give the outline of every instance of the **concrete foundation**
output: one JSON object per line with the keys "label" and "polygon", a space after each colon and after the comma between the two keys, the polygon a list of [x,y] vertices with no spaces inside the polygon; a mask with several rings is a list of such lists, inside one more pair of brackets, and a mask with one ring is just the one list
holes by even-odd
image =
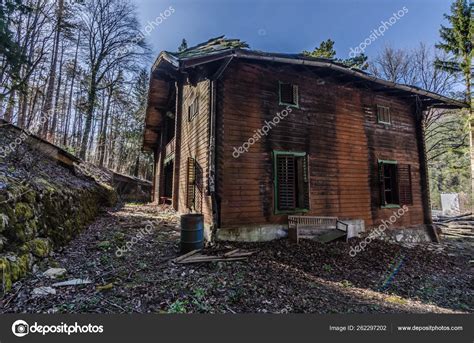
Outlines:
{"label": "concrete foundation", "polygon": [[231,228],[221,228],[217,230],[217,239],[221,241],[255,242],[269,241],[286,237],[288,236],[287,225],[254,225],[256,226],[251,226]]}
{"label": "concrete foundation", "polygon": [[360,237],[361,233],[365,231],[365,224],[364,220],[360,219],[340,219],[343,223],[348,224],[347,233],[347,237],[348,239],[356,237]]}
{"label": "concrete foundation", "polygon": [[421,225],[416,227],[402,228],[390,228],[386,230],[380,235],[376,238],[392,242],[405,242],[412,243],[431,242],[431,239],[428,233],[427,229],[425,225]]}

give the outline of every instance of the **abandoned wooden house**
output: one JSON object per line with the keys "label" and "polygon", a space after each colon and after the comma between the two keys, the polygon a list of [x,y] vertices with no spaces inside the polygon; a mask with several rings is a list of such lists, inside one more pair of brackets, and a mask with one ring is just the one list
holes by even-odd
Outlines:
{"label": "abandoned wooden house", "polygon": [[268,53],[250,50],[243,42],[219,37],[179,53],[161,52],[152,69],[143,148],[154,152],[155,162],[153,197],[154,202],[168,202],[180,213],[200,213],[204,215],[206,236],[216,232],[217,238],[240,240],[267,240],[285,236],[289,215],[325,216],[362,220],[366,228],[373,228],[389,218],[398,207],[406,205],[409,210],[393,224],[393,228],[414,228],[434,234],[432,227],[423,126],[423,112],[433,107],[463,107],[463,103],[411,86],[398,84],[376,78],[364,72],[327,59],[313,58],[297,54]]}

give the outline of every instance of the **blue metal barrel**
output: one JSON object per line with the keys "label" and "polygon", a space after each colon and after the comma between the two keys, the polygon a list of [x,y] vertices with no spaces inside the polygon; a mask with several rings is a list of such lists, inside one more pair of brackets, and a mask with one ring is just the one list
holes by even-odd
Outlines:
{"label": "blue metal barrel", "polygon": [[204,218],[202,214],[186,214],[181,216],[181,252],[186,253],[196,249],[202,249],[204,245]]}

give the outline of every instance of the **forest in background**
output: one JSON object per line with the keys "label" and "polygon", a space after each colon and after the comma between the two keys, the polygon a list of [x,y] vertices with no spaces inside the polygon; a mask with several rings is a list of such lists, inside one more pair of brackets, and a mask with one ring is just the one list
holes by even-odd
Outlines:
{"label": "forest in background", "polygon": [[[141,152],[143,129],[148,87],[148,71],[153,58],[142,32],[133,3],[127,0],[23,0],[7,0],[0,3],[0,36],[2,43],[0,54],[0,117],[43,137],[88,161],[121,173],[151,179],[153,156]],[[472,44],[462,42],[469,34],[470,9],[465,0],[455,0],[451,15],[446,16],[453,28],[440,27],[440,45],[432,48],[421,43],[416,49],[398,49],[388,45],[376,56],[370,60],[363,54],[347,60],[337,60],[347,65],[366,70],[377,76],[391,81],[413,85],[454,98],[466,100],[463,84],[471,84],[455,64],[470,63],[462,60],[462,51],[455,45],[464,44],[468,54],[472,55]],[[447,192],[464,193],[468,202],[471,197],[469,134],[469,110],[438,111],[433,109],[425,118],[430,182],[433,207],[439,209],[440,201],[439,194]],[[335,59],[334,41],[326,40],[311,52],[303,51],[305,55]],[[186,49],[188,43],[184,40],[178,50]],[[461,37],[458,42],[452,37]]]}
{"label": "forest in background", "polygon": [[148,88],[148,72],[151,61],[150,51],[141,32],[135,8],[130,1],[104,0],[70,1],[25,0],[2,1],[1,10],[2,21],[5,25],[1,28],[2,42],[8,42],[2,49],[0,56],[0,117],[30,131],[88,161],[121,173],[151,179],[152,171],[152,156],[141,152],[143,130]]}

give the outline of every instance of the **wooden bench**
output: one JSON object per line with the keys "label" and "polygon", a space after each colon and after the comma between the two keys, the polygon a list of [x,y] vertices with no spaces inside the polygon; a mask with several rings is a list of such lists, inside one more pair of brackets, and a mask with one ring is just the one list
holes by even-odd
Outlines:
{"label": "wooden bench", "polygon": [[308,229],[316,234],[320,233],[322,231],[333,230],[337,230],[347,233],[348,224],[341,221],[336,217],[329,217],[307,216],[288,216],[288,235],[291,241],[298,243],[300,239],[305,238],[314,238],[315,235],[310,235],[302,233],[302,229]]}

